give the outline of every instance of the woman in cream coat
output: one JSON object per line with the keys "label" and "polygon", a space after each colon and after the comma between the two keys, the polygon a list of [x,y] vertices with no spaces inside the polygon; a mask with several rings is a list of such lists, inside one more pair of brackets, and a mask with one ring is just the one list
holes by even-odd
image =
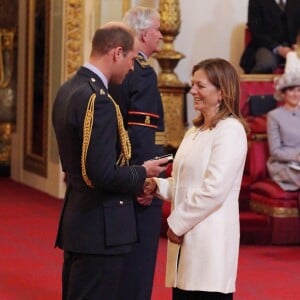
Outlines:
{"label": "woman in cream coat", "polygon": [[166,285],[173,288],[173,300],[210,299],[232,299],[235,287],[238,259],[240,230],[239,225],[239,209],[238,200],[247,149],[247,141],[244,123],[239,112],[239,99],[240,93],[238,76],[234,68],[225,60],[216,58],[203,61],[194,66],[192,73],[192,87],[190,92],[194,98],[194,108],[201,113],[194,121],[194,127],[187,132],[177,152],[174,160],[172,177],[167,179],[155,178],[149,181],[146,193],[155,193],[163,199],[172,199],[172,211],[168,219],[168,243]]}

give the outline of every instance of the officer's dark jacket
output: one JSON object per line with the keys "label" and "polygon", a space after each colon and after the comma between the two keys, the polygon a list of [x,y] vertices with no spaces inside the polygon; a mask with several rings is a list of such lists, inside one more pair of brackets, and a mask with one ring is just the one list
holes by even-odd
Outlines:
{"label": "officer's dark jacket", "polygon": [[[116,111],[112,102],[108,97],[107,90],[98,76],[85,67],[81,67],[75,76],[64,84],[59,90],[54,103],[52,119],[57,139],[62,168],[66,172],[67,186],[64,205],[61,217],[57,236],[56,245],[65,250],[81,253],[110,254],[127,252],[131,249],[131,245],[137,241],[137,232],[133,202],[134,197],[141,192],[146,175],[145,167],[137,166],[129,166],[119,167],[116,163],[119,156],[120,143],[118,133]],[[90,188],[85,183],[82,176],[81,160],[83,137],[83,127],[88,101],[93,93],[96,93],[93,118],[93,125],[85,164],[88,176],[95,188]]]}
{"label": "officer's dark jacket", "polygon": [[[109,84],[109,92],[120,105],[123,114],[124,124],[127,129],[132,147],[132,155],[131,164],[141,164],[145,161],[164,154],[164,114],[161,96],[158,88],[157,77],[155,71],[144,58],[141,53],[134,62],[134,71],[130,71],[125,78],[121,86]],[[155,198],[151,205],[162,202]]]}

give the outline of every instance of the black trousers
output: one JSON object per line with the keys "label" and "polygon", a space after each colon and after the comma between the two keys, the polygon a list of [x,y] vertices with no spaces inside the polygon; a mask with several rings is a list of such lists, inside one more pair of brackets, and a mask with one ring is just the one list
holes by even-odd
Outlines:
{"label": "black trousers", "polygon": [[137,216],[139,232],[139,242],[134,246],[133,251],[127,254],[124,261],[124,267],[122,273],[122,280],[120,284],[119,295],[118,300],[149,300],[151,299],[156,260],[160,234],[162,209],[161,203],[157,205],[152,205],[148,207],[144,206],[137,206]]}
{"label": "black trousers", "polygon": [[281,57],[275,54],[271,51],[269,49],[265,48],[261,47],[263,48],[258,48],[255,55],[255,64],[252,70],[251,69],[251,73],[256,74],[272,74],[275,69],[280,66],[284,64],[284,59]]}
{"label": "black trousers", "polygon": [[187,291],[176,288],[173,288],[172,293],[172,300],[232,300],[233,298],[233,293],[226,294],[217,292],[194,291]]}
{"label": "black trousers", "polygon": [[62,278],[62,300],[108,300],[106,299],[115,300],[117,296],[118,287],[120,282],[120,277],[123,265],[124,257],[123,255],[111,255],[113,256],[79,254],[65,251],[64,254],[64,260]]}

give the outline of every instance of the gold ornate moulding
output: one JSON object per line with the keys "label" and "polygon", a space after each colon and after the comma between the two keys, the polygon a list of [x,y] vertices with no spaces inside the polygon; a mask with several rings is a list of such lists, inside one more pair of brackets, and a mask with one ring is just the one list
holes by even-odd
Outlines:
{"label": "gold ornate moulding", "polygon": [[158,61],[160,65],[161,69],[158,80],[160,85],[175,86],[183,86],[183,83],[179,81],[178,77],[174,72],[174,70],[181,59],[185,57],[183,54],[175,50],[173,46],[174,41],[179,32],[180,25],[181,25],[179,4],[178,0],[161,0],[160,3],[159,10],[161,18],[161,26],[160,28],[163,35],[163,46],[161,51],[157,53],[155,57]]}
{"label": "gold ornate moulding", "polygon": [[259,203],[254,201],[250,201],[250,206],[252,210],[260,213],[274,217],[281,218],[299,218],[300,214],[298,208],[286,207],[271,207],[270,205]]}
{"label": "gold ornate moulding", "polygon": [[173,48],[173,43],[177,35],[178,35],[181,23],[180,18],[179,0],[161,0],[159,6],[159,11],[161,18],[160,22],[161,24],[160,28],[163,36],[163,45],[162,50],[155,55],[155,57],[159,63],[161,70],[158,76],[158,85],[161,93],[165,115],[165,124],[166,140],[165,147],[170,147],[173,149],[177,149],[183,137],[185,130],[185,97],[188,89],[188,85],[181,82],[178,78],[174,71],[179,61],[186,56],[184,55]]}
{"label": "gold ornate moulding", "polygon": [[12,86],[12,78],[14,63],[13,64],[14,54],[14,44],[13,46],[14,38],[14,30],[4,28],[0,28],[0,166],[9,166],[11,158],[11,135],[14,129],[15,117],[15,101],[14,92]]}
{"label": "gold ornate moulding", "polygon": [[84,23],[84,0],[65,0],[64,3],[65,25],[64,30],[65,37],[66,37],[64,45],[64,80],[69,79],[76,71],[83,62],[83,45]]}
{"label": "gold ornate moulding", "polygon": [[[48,177],[48,147],[49,143],[48,136],[48,114],[50,102],[49,97],[49,89],[51,90],[53,82],[50,75],[52,65],[60,60],[50,55],[55,47],[60,46],[62,59],[62,82],[71,77],[82,63],[83,57],[83,43],[85,7],[85,0],[68,0],[60,1],[62,5],[61,10],[62,23],[61,28],[57,29],[60,33],[55,33],[60,38],[61,33],[63,38],[62,44],[58,43],[54,45],[51,36],[51,23],[57,16],[51,15],[54,1],[50,0],[28,0],[26,20],[27,24],[26,31],[26,42],[25,47],[27,55],[26,60],[26,70],[27,74],[25,83],[26,87],[26,103],[24,108],[25,120],[25,129],[24,158],[23,165],[26,170],[44,177]],[[43,75],[39,77],[36,76],[37,72],[36,69]],[[37,27],[37,22],[44,25]],[[45,61],[41,65],[39,61]],[[32,46],[39,45],[39,48]],[[39,39],[42,35],[43,39]]]}
{"label": "gold ornate moulding", "polygon": [[240,75],[240,80],[243,81],[256,81],[260,82],[269,81],[273,81],[274,79],[275,78],[282,75],[283,74],[244,74]]}
{"label": "gold ornate moulding", "polygon": [[8,166],[10,165],[11,153],[11,135],[14,129],[14,125],[12,123],[6,122],[2,123],[1,121],[0,126],[0,165],[4,166]]}
{"label": "gold ornate moulding", "polygon": [[14,30],[4,29],[6,28],[0,28],[0,88],[2,89],[7,87],[11,81],[13,66],[13,46],[14,34]]}

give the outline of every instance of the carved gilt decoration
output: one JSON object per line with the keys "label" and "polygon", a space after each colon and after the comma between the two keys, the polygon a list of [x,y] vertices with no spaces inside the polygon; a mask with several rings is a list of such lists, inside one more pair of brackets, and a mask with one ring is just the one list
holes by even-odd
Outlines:
{"label": "carved gilt decoration", "polygon": [[178,35],[181,23],[180,19],[180,15],[179,0],[160,0],[159,11],[161,18],[161,24],[160,28],[163,35],[163,45],[162,49],[155,57],[158,61],[162,70],[161,71],[158,79],[160,84],[175,86],[181,86],[183,85],[179,80],[177,76],[174,72],[174,70],[181,59],[185,57],[183,54],[175,50],[173,44],[176,37]]}
{"label": "carved gilt decoration", "polygon": [[161,93],[165,115],[165,132],[166,140],[165,147],[170,147],[174,149],[177,149],[183,137],[185,129],[185,99],[188,86],[180,81],[174,71],[175,68],[180,60],[185,57],[183,54],[175,50],[173,44],[174,41],[179,32],[180,26],[181,24],[179,2],[178,0],[161,0],[159,6],[160,19],[161,24],[160,29],[163,36],[163,49],[154,56],[158,61],[161,68],[161,71],[158,76],[158,85]]}
{"label": "carved gilt decoration", "polygon": [[161,91],[161,95],[163,99],[163,103],[165,114],[165,120],[166,142],[165,146],[177,149],[180,143],[185,131],[184,124],[184,114],[185,110],[183,98],[183,93],[181,89],[173,89],[165,88]]}
{"label": "carved gilt decoration", "polygon": [[82,63],[83,59],[83,43],[84,21],[84,0],[68,0],[64,2],[65,4],[65,23],[64,34],[65,38],[64,49],[64,79],[67,79],[71,77]]}
{"label": "carved gilt decoration", "polygon": [[14,31],[12,30],[5,29],[0,28],[0,88],[6,88],[9,84],[11,80],[13,68],[13,49]]}
{"label": "carved gilt decoration", "polygon": [[27,0],[26,7],[26,17],[24,53],[25,65],[25,89],[24,112],[25,119],[24,134],[24,148],[23,167],[26,170],[44,177],[47,177],[48,122],[49,84],[49,52],[50,22],[51,0]]}
{"label": "carved gilt decoration", "polygon": [[15,92],[13,86],[13,82],[12,77],[14,70],[15,65],[14,61],[15,57],[14,52],[14,43],[15,31],[12,29],[0,28],[0,124],[4,122],[13,124],[15,121]]}
{"label": "carved gilt decoration", "polygon": [[131,1],[129,0],[123,0],[122,5],[122,10],[123,14],[128,10],[129,10],[131,5]]}
{"label": "carved gilt decoration", "polygon": [[14,129],[15,117],[15,94],[13,89],[11,85],[12,81],[12,77],[14,66],[14,30],[10,30],[5,28],[0,28],[0,165],[10,165],[11,155],[11,134]]}

